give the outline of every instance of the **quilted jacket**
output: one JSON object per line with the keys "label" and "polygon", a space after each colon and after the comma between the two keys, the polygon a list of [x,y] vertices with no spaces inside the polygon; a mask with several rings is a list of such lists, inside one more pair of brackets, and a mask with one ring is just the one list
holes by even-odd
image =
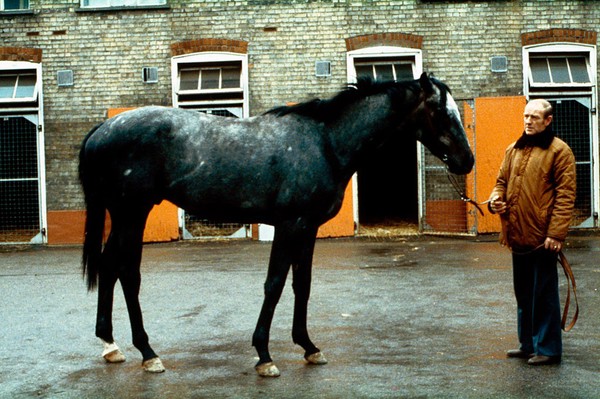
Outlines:
{"label": "quilted jacket", "polygon": [[524,135],[506,149],[505,156],[497,177],[497,181],[490,198],[498,196],[507,203],[507,211],[501,215],[502,227],[500,241],[513,250],[531,249],[543,244],[547,236],[560,241],[565,240],[572,219],[576,194],[576,165],[573,153],[567,144],[553,134],[552,130],[547,128],[544,132],[531,136]]}

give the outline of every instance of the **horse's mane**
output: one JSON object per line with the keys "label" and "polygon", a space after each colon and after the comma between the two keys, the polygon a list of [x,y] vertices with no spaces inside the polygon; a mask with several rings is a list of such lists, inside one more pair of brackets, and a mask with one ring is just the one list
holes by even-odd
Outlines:
{"label": "horse's mane", "polygon": [[[346,88],[330,99],[323,100],[318,98],[305,102],[290,106],[284,106],[276,107],[264,113],[267,114],[272,114],[279,117],[291,114],[296,114],[312,118],[318,121],[326,123],[336,118],[340,113],[343,110],[354,103],[369,96],[380,94],[388,94],[393,102],[400,102],[405,99],[407,91],[417,92],[420,88],[418,80],[410,81],[375,81],[369,78],[361,78],[354,84],[349,84]],[[432,82],[438,87],[442,93],[449,92],[448,87],[444,84],[436,79],[432,78]],[[447,96],[442,95],[443,102]]]}

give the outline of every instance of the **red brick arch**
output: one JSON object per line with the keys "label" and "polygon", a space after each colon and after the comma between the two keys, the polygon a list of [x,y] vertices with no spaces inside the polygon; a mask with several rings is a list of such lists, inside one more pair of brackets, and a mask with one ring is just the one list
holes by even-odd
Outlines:
{"label": "red brick arch", "polygon": [[554,28],[556,29],[541,30],[539,31],[523,33],[521,36],[522,45],[524,46],[547,43],[566,42],[571,42],[575,43],[596,45],[597,39],[597,31],[589,31],[578,29],[562,29]]}
{"label": "red brick arch", "polygon": [[176,56],[200,52],[227,52],[247,54],[248,42],[239,40],[222,39],[214,38],[203,38],[201,39],[192,40],[171,44],[171,50],[172,56]]}
{"label": "red brick arch", "polygon": [[345,39],[346,43],[347,51],[351,51],[369,47],[382,46],[388,46],[403,47],[421,49],[423,41],[423,36],[406,33],[394,33],[391,32],[387,33],[380,33],[357,36]]}

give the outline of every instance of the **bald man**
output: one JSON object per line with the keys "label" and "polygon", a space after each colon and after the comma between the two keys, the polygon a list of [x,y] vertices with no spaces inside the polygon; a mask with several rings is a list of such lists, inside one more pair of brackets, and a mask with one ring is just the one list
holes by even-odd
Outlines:
{"label": "bald man", "polygon": [[524,131],[521,137],[507,148],[494,188],[490,196],[489,210],[501,216],[502,228],[500,242],[511,250],[513,262],[513,279],[517,308],[518,337],[521,347],[507,351],[507,357],[526,359],[528,364],[534,366],[560,363],[562,355],[561,314],[558,285],[557,254],[562,248],[572,219],[576,192],[576,170],[574,154],[566,143],[555,136],[552,128],[553,112],[551,104],[545,100],[537,99],[529,102],[524,109]]}

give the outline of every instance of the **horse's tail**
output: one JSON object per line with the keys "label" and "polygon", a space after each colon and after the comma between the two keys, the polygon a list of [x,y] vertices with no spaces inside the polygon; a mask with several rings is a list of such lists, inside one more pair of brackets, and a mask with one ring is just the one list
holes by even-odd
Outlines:
{"label": "horse's tail", "polygon": [[85,154],[85,148],[89,138],[102,125],[100,124],[93,128],[87,135],[83,141],[80,151],[79,158],[79,178],[83,189],[86,206],[86,219],[85,223],[82,265],[83,276],[87,276],[88,290],[92,290],[97,286],[98,277],[101,261],[101,257],[105,224],[106,207],[102,201],[100,193],[97,188],[97,184],[92,180],[94,175],[93,168]]}

